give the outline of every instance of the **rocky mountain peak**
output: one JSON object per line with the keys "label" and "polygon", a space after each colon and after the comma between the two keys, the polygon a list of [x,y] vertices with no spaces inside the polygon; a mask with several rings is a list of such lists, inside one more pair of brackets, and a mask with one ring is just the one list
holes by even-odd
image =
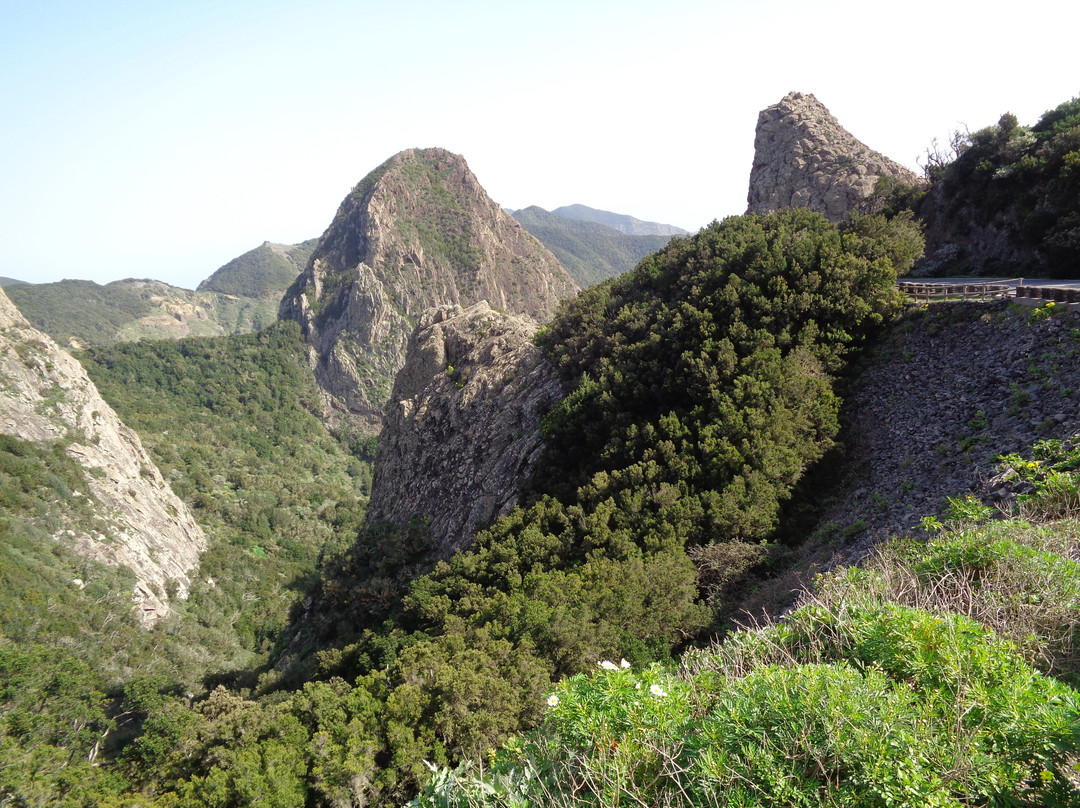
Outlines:
{"label": "rocky mountain peak", "polygon": [[832,221],[841,221],[854,212],[866,212],[872,207],[872,198],[880,178],[909,185],[923,183],[923,179],[908,169],[871,149],[849,133],[814,95],[791,92],[779,102],[760,111],[755,136],[755,153],[748,194],[748,213],[766,213],[786,207],[806,207],[822,213]]}
{"label": "rocky mountain peak", "polygon": [[184,503],[172,492],[136,434],[121,422],[90,380],[81,364],[43,333],[30,326],[7,296],[0,290],[0,432],[27,441],[63,445],[66,452],[87,470],[86,481],[91,495],[98,502],[96,524],[69,524],[54,535],[55,540],[70,541],[79,553],[110,566],[127,565],[137,577],[132,595],[136,618],[147,628],[169,613],[169,597],[186,598],[191,578],[207,540]]}
{"label": "rocky mountain peak", "polygon": [[304,271],[283,298],[279,316],[300,322],[311,349],[316,375],[339,419],[366,433],[377,431],[394,374],[404,364],[406,343],[422,311],[444,305],[470,306],[484,299],[496,308],[545,322],[553,313],[558,300],[579,290],[555,257],[512,217],[490,199],[462,157],[441,149],[412,149],[397,154],[364,178],[342,203]]}
{"label": "rocky mountain peak", "polygon": [[396,378],[379,443],[367,520],[404,524],[416,517],[427,517],[435,551],[445,557],[469,542],[474,532],[508,512],[517,502],[518,484],[530,474],[541,450],[540,418],[563,394],[553,366],[531,342],[538,325],[524,316],[496,312],[484,301],[468,308],[446,306],[424,313],[409,341],[406,361]]}

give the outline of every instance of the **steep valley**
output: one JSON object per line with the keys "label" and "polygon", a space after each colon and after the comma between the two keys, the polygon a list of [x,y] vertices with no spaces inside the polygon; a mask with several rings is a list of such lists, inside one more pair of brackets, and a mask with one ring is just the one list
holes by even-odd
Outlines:
{"label": "steep valley", "polygon": [[[629,271],[581,290],[551,252],[489,198],[462,158],[441,149],[405,150],[355,186],[320,239],[291,247],[266,244],[224,267],[194,292],[271,302],[292,273],[274,323],[249,333],[89,345],[73,359],[28,325],[0,293],[0,480],[0,805],[213,806],[681,805],[1079,804],[1080,638],[1080,311],[1063,304],[906,303],[894,282],[923,256],[917,200],[925,184],[847,134],[814,97],[794,92],[761,113],[747,213],[665,241]],[[108,526],[101,505],[121,498],[134,502],[134,524]],[[190,554],[161,543],[167,527],[189,526]],[[141,452],[120,471],[107,464],[120,442]],[[122,554],[143,526],[139,563]]]}

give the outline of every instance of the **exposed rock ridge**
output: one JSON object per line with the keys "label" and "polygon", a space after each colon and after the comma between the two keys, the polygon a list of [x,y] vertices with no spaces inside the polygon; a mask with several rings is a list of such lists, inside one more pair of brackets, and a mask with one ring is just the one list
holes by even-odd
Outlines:
{"label": "exposed rock ridge", "polygon": [[760,111],[755,136],[755,153],[748,192],[748,213],[766,213],[789,207],[804,207],[822,213],[833,222],[844,220],[853,212],[867,212],[872,206],[875,189],[880,178],[907,185],[920,184],[925,181],[908,169],[871,149],[846,131],[824,105],[811,94],[791,92],[778,103]]}
{"label": "exposed rock ridge", "polygon": [[377,431],[395,372],[404,364],[407,339],[422,312],[431,307],[450,304],[467,306],[486,299],[495,308],[545,321],[550,318],[559,299],[576,293],[579,289],[554,256],[485,193],[463,158],[439,148],[400,152],[363,179],[344,200],[306,268],[281,301],[280,317],[299,321],[309,345],[317,379],[336,410],[364,432]]}
{"label": "exposed rock ridge", "polygon": [[65,450],[87,470],[87,487],[102,506],[99,515],[108,526],[108,536],[75,524],[60,533],[74,539],[76,549],[91,559],[113,566],[128,565],[136,575],[133,597],[137,619],[147,627],[168,614],[167,591],[175,586],[175,597],[186,598],[191,578],[207,540],[183,502],[172,492],[135,433],[125,426],[102,398],[78,361],[58,347],[51,338],[30,326],[5,294],[0,290],[0,431],[20,439],[38,442],[70,441]]}
{"label": "exposed rock ridge", "polygon": [[539,426],[540,418],[563,394],[553,367],[531,342],[538,325],[524,317],[497,313],[483,301],[468,308],[449,306],[425,312],[409,341],[406,361],[396,378],[379,445],[366,520],[405,524],[415,517],[428,517],[434,548],[442,557],[467,544],[475,531],[507,512],[517,503],[518,483],[530,474],[542,448]]}
{"label": "exposed rock ridge", "polygon": [[920,517],[944,513],[946,497],[974,493],[990,504],[1011,495],[998,476],[997,454],[1027,451],[1035,441],[1069,437],[1080,432],[1080,364],[1076,363],[1078,313],[1064,313],[1039,322],[1028,322],[1029,311],[999,303],[934,304],[922,313],[912,312],[864,362],[855,387],[845,398],[843,439],[849,460],[848,483],[821,521],[820,529],[850,538],[837,559],[845,563],[856,560],[873,545],[892,536],[916,533]]}

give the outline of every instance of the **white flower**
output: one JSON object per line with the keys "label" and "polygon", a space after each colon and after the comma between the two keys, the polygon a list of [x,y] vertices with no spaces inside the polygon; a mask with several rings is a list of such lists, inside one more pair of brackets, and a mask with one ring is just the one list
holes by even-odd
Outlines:
{"label": "white flower", "polygon": [[662,687],[658,684],[654,684],[649,687],[650,692],[653,696],[662,697],[666,694]]}
{"label": "white flower", "polygon": [[641,688],[641,682],[637,682],[635,685],[635,689],[640,690]]}
{"label": "white flower", "polygon": [[608,660],[603,660],[597,664],[603,669],[607,671],[614,671],[619,669],[615,664]]}
{"label": "white flower", "polygon": [[622,658],[620,662],[620,667],[624,669],[628,669],[632,666],[631,665],[625,658]]}
{"label": "white flower", "polygon": [[557,695],[552,694],[547,698],[546,702],[549,707],[554,707],[558,705],[560,701]]}

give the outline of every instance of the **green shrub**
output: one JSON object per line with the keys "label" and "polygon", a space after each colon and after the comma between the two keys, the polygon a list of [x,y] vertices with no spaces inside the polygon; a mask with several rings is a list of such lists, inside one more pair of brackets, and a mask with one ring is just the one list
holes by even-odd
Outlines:
{"label": "green shrub", "polygon": [[690,654],[678,677],[655,667],[638,672],[609,663],[596,675],[580,674],[560,684],[548,700],[549,712],[540,729],[503,747],[485,776],[443,773],[413,805],[631,805],[742,806],[911,805],[950,806],[1075,798],[1067,762],[1078,746],[1076,692],[1031,670],[1013,648],[959,615],[946,618],[898,606],[866,610],[800,609],[783,626],[737,635],[718,651]]}

